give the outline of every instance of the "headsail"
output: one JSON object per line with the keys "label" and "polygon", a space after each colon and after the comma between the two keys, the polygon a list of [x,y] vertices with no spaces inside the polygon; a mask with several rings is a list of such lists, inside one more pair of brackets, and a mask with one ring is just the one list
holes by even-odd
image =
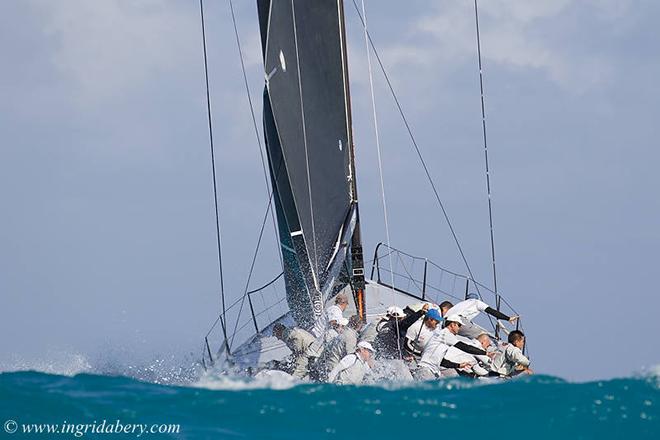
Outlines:
{"label": "headsail", "polygon": [[342,0],[258,0],[266,81],[264,96],[264,128],[278,215],[280,239],[284,257],[288,302],[297,322],[304,326],[311,325],[315,315],[321,312],[323,296],[331,289],[338,272],[346,258],[357,219],[357,213],[352,194],[351,150],[352,146]]}

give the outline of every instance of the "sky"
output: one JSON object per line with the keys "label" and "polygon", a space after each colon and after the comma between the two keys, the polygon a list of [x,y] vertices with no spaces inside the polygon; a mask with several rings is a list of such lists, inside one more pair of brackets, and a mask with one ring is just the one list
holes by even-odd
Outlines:
{"label": "sky", "polygon": [[[0,137],[0,367],[6,369],[74,356],[123,365],[146,360],[198,355],[204,336],[220,310],[219,285],[199,6],[197,0],[87,1],[6,0],[0,3]],[[499,290],[523,315],[535,371],[574,380],[627,376],[660,364],[653,338],[660,330],[655,313],[660,307],[660,292],[654,279],[660,247],[660,189],[658,138],[660,4],[650,0],[481,0],[480,17],[485,96]],[[370,30],[476,278],[490,286],[492,278],[473,3],[467,0],[370,1],[365,2]],[[222,237],[226,301],[242,296],[268,196],[227,1],[207,2],[205,8]],[[381,74],[373,71],[391,245],[460,272],[466,271]],[[385,236],[364,37],[351,1],[346,4],[358,188],[366,256]],[[233,0],[256,118],[260,122],[263,75],[255,1]],[[263,284],[279,273],[275,233],[268,223],[250,289]]]}

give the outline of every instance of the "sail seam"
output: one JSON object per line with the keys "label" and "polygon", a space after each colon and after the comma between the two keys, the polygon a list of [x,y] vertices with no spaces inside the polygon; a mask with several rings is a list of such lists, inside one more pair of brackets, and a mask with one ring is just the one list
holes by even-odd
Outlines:
{"label": "sail seam", "polygon": [[[267,23],[267,27],[265,44],[264,57],[264,72],[266,67],[268,64],[268,56],[269,52],[268,51],[270,36],[270,28],[273,5],[272,0],[269,4],[268,18]],[[276,68],[268,75],[271,76],[275,73]],[[265,82],[268,84],[268,81]]]}
{"label": "sail seam", "polygon": [[318,251],[317,247],[312,195],[310,171],[306,128],[302,84],[300,62],[298,42],[294,0],[291,1],[292,7],[293,28],[294,34],[294,40],[296,51],[296,60],[298,77],[298,81],[301,109],[302,126],[303,134],[303,141],[305,153],[306,170],[308,187],[308,191],[310,207],[310,213],[312,229],[312,240],[314,248],[314,262],[315,271],[312,271],[312,274],[316,289],[320,291],[320,286],[318,278]]}
{"label": "sail seam", "polygon": [[[346,62],[343,48],[345,43],[342,25],[343,21],[342,10],[340,2],[343,0],[337,0],[338,19],[341,57],[342,67],[342,72],[344,96],[344,103],[346,118],[346,128],[348,148],[351,148],[352,142],[352,135],[349,118],[349,100],[347,87],[346,70]],[[347,180],[351,181],[349,188],[350,198],[352,202],[357,202],[355,193],[354,195],[353,187],[354,183],[352,181],[355,177],[352,172],[350,163],[352,154],[348,154],[349,163]]]}

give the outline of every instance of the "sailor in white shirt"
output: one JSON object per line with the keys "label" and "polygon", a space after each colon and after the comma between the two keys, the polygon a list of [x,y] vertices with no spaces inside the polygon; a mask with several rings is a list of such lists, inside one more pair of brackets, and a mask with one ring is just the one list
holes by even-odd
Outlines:
{"label": "sailor in white shirt", "polygon": [[470,365],[468,362],[456,363],[445,358],[448,349],[453,346],[469,354],[480,355],[486,355],[485,351],[469,345],[459,340],[456,336],[462,324],[460,316],[454,315],[445,316],[445,328],[435,332],[427,344],[423,352],[417,368],[414,373],[414,377],[418,380],[428,380],[439,377],[443,368],[454,369],[465,368]]}
{"label": "sailor in white shirt", "polygon": [[346,355],[355,351],[358,343],[358,331],[362,328],[363,324],[359,316],[355,315],[348,320],[348,324],[340,334],[329,342],[322,354],[317,361],[317,367],[322,381],[327,376],[328,372],[332,370]]}
{"label": "sailor in white shirt", "polygon": [[487,355],[475,355],[466,353],[454,346],[450,347],[445,355],[446,359],[459,364],[465,362],[471,365],[465,370],[467,374],[473,374],[477,376],[484,376],[488,375],[491,368],[491,357],[495,356],[495,352],[489,352],[492,342],[488,333],[483,333],[475,339],[471,339],[460,336],[456,336],[459,340],[483,350],[486,351]]}
{"label": "sailor in white shirt", "polygon": [[371,369],[372,362],[372,357],[374,350],[370,343],[361,340],[358,344],[355,352],[346,356],[333,368],[328,377],[328,382],[338,384],[359,384],[363,382],[365,376]]}
{"label": "sailor in white shirt", "polygon": [[[453,306],[448,302],[441,304],[441,309],[446,311],[444,311],[443,316],[454,315],[460,316],[463,324],[458,334],[470,338],[475,338],[480,334],[484,333],[485,329],[472,322],[482,311],[496,318],[508,321],[512,323],[516,321],[519,317],[514,315],[510,317],[491,307],[486,303],[480,300],[476,293],[470,293],[466,295],[466,300],[460,302]],[[447,309],[447,304],[451,307]],[[442,307],[445,304],[444,309]]]}
{"label": "sailor in white shirt", "polygon": [[428,309],[423,319],[419,319],[406,330],[404,347],[407,353],[419,358],[427,345],[438,325],[443,319],[440,313],[437,309]]}
{"label": "sailor in white shirt", "polygon": [[525,342],[525,336],[520,330],[514,330],[509,333],[508,338],[508,344],[498,351],[492,363],[491,370],[495,373],[506,376],[514,376],[521,373],[528,374],[534,374],[530,368],[529,370],[530,361],[523,353]]}
{"label": "sailor in white shirt", "polygon": [[347,295],[343,293],[338,293],[335,298],[335,304],[327,308],[323,314],[318,318],[310,332],[317,338],[323,335],[327,329],[331,321],[337,321],[343,316],[343,312],[348,306],[348,299]]}

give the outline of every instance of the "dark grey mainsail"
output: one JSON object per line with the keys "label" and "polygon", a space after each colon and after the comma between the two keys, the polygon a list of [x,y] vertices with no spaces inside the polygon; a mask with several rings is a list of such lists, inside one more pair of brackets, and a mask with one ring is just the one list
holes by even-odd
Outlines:
{"label": "dark grey mainsail", "polygon": [[352,146],[343,13],[343,2],[334,0],[258,0],[258,6],[266,80],[264,96],[264,129],[275,196],[281,246],[283,251],[288,302],[298,325],[309,326],[321,311],[324,296],[331,290],[346,260],[357,221],[352,161]]}

